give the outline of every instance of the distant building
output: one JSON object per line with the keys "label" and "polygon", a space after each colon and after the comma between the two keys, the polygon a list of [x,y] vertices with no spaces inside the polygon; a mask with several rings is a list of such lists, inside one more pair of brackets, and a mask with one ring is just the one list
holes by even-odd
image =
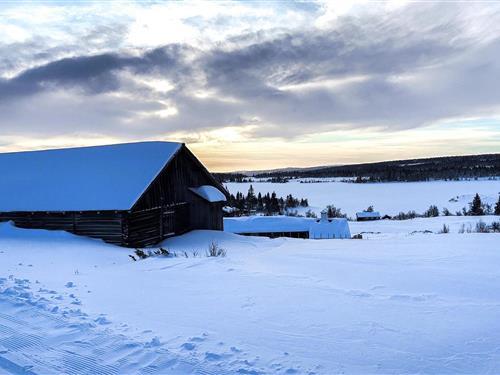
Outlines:
{"label": "distant building", "polygon": [[379,212],[375,211],[371,212],[367,211],[361,211],[363,212],[358,212],[356,213],[356,217],[357,221],[365,221],[380,220],[381,216]]}
{"label": "distant building", "polygon": [[316,220],[312,223],[309,228],[309,238],[314,239],[342,239],[351,238],[348,222],[345,218],[337,218],[329,219],[327,215],[327,211],[321,211],[321,218]]}
{"label": "distant building", "polygon": [[224,230],[236,234],[252,236],[263,236],[273,238],[281,237],[302,238],[327,239],[333,239],[350,238],[349,226],[346,219],[329,219],[325,217],[324,219],[315,219],[300,217],[276,216],[250,216],[248,217],[228,217],[224,218]]}
{"label": "distant building", "polygon": [[142,142],[125,144],[0,154],[0,221],[13,221],[18,227],[64,230],[80,235],[99,238],[107,242],[130,247],[141,247],[156,244],[165,238],[195,229],[223,230],[222,208],[229,194],[223,188],[184,144],[171,142]]}
{"label": "distant building", "polygon": [[243,216],[239,217],[224,217],[224,229],[225,231],[237,234],[251,236],[259,236],[273,238],[283,237],[298,238],[309,238],[309,226],[311,219],[305,218],[282,216]]}

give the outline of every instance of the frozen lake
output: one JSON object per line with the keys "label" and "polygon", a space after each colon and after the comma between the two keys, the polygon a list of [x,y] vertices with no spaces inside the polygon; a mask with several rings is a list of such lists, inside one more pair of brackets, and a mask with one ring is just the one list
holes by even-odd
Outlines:
{"label": "frozen lake", "polygon": [[357,211],[361,211],[371,205],[382,214],[394,215],[402,211],[414,210],[418,213],[422,213],[432,204],[437,205],[440,210],[444,207],[448,208],[453,214],[468,204],[476,193],[480,194],[483,202],[493,204],[497,201],[500,190],[500,180],[408,182],[378,183],[364,184],[348,183],[333,181],[317,183],[302,183],[298,180],[291,180],[287,183],[272,183],[264,182],[242,183],[229,183],[223,184],[234,194],[239,191],[245,194],[252,183],[256,194],[276,191],[276,195],[286,197],[289,193],[298,198],[307,198],[311,209],[319,213],[322,209],[331,204],[341,208],[343,212],[353,217]]}

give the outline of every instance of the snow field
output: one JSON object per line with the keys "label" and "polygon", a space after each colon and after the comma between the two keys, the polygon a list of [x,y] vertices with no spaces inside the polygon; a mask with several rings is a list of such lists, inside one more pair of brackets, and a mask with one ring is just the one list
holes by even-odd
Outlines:
{"label": "snow field", "polygon": [[[86,358],[95,358],[108,371],[195,373],[271,373],[276,374],[307,373],[475,373],[498,372],[500,360],[500,277],[497,266],[500,261],[500,234],[456,233],[461,225],[479,219],[468,217],[440,217],[429,219],[351,223],[351,233],[370,232],[365,240],[309,240],[244,237],[222,232],[197,231],[165,241],[164,246],[180,255],[185,251],[190,257],[159,257],[133,262],[128,256],[132,251],[63,233],[19,229],[0,224],[0,322],[0,371],[19,368],[32,372],[53,373],[75,369]],[[228,251],[225,258],[191,257],[193,250],[201,254],[213,240]],[[426,229],[437,233],[444,222],[453,230],[449,234],[423,233]],[[68,351],[83,357],[63,357]],[[7,323],[13,317],[22,323]],[[91,348],[80,343],[93,343]],[[23,346],[25,338],[30,344]]]}

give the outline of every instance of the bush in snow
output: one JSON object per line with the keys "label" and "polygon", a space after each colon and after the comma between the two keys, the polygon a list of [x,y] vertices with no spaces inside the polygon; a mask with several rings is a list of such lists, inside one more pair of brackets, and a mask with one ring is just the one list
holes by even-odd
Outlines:
{"label": "bush in snow", "polygon": [[475,231],[478,233],[488,233],[488,227],[485,222],[484,223],[481,219],[480,221],[476,223]]}
{"label": "bush in snow", "polygon": [[494,210],[494,215],[500,215],[500,194],[497,202],[496,202]]}
{"label": "bush in snow", "polygon": [[470,223],[469,223],[467,227],[466,228],[465,224],[462,224],[458,232],[459,233],[461,234],[466,233],[472,233],[472,227]]}
{"label": "bush in snow", "polygon": [[327,214],[329,218],[346,218],[346,215],[342,213],[340,208],[337,208],[333,205],[329,205],[325,208],[327,209]]}
{"label": "bush in snow", "polygon": [[149,254],[148,254],[141,249],[136,248],[135,250],[135,254],[136,254],[138,258],[143,259],[145,259],[149,257]]}
{"label": "bush in snow", "polygon": [[491,228],[493,232],[500,232],[500,221],[498,222],[494,222],[491,224]]}
{"label": "bush in snow", "polygon": [[443,208],[442,212],[443,216],[452,216],[451,212],[447,209],[449,208],[444,207],[446,208]]}
{"label": "bush in snow", "polygon": [[443,224],[443,226],[441,230],[438,232],[442,234],[449,233],[449,226],[448,226],[445,224]]}
{"label": "bush in snow", "polygon": [[437,206],[433,205],[431,205],[424,214],[425,217],[435,217],[439,216],[439,210]]}
{"label": "bush in snow", "polygon": [[225,257],[226,255],[226,250],[220,247],[219,246],[217,242],[213,241],[209,244],[209,246],[207,254],[208,257]]}
{"label": "bush in snow", "polygon": [[418,215],[414,210],[410,211],[406,212],[408,213],[401,212],[397,215],[393,216],[393,219],[396,220],[404,220],[413,219],[419,216]]}
{"label": "bush in snow", "polygon": [[317,217],[316,213],[309,209],[305,212],[305,216],[308,218],[317,218]]}
{"label": "bush in snow", "polygon": [[130,258],[135,261],[138,259],[145,259],[149,257],[156,256],[163,256],[167,257],[171,256],[175,256],[175,254],[170,253],[167,249],[163,248],[160,248],[154,251],[149,250],[145,251],[141,249],[137,248],[135,250],[135,256],[133,255],[129,255]]}
{"label": "bush in snow", "polygon": [[155,251],[154,250],[154,254],[160,256],[158,255],[164,256],[168,256],[172,255],[170,253],[167,249],[161,248],[159,249]]}
{"label": "bush in snow", "polygon": [[463,234],[464,233],[473,233],[471,232],[480,233],[485,233],[500,232],[500,222],[493,222],[489,225],[488,225],[484,222],[481,219],[480,221],[476,223],[474,230],[472,228],[471,224],[468,224],[467,228],[463,223],[459,231],[459,233]]}

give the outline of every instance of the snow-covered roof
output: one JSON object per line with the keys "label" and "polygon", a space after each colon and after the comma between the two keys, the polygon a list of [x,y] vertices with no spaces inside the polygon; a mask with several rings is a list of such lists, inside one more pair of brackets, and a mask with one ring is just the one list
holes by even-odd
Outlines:
{"label": "snow-covered roof", "polygon": [[310,225],[309,230],[309,238],[314,239],[321,239],[344,238],[351,238],[351,236],[348,221],[344,218],[335,218],[333,219],[323,219],[317,220]]}
{"label": "snow-covered roof", "polygon": [[124,144],[51,150],[8,153],[0,154],[0,212],[19,211],[73,211],[96,210],[123,210],[130,209],[162,169],[172,158],[181,147],[182,143],[166,142],[141,142]]}
{"label": "snow-covered roof", "polygon": [[325,220],[299,217],[277,216],[251,216],[249,217],[228,217],[224,218],[224,230],[228,232],[237,233],[261,233],[284,232],[309,232],[309,238],[320,238],[324,239],[331,238],[351,238],[348,221],[342,218],[328,219]]}
{"label": "snow-covered roof", "polygon": [[226,201],[226,198],[224,194],[219,190],[213,186],[209,185],[201,185],[203,186],[189,188],[191,191],[207,201],[212,203],[215,202],[219,202]]}
{"label": "snow-covered roof", "polygon": [[308,218],[304,218],[284,216],[251,216],[249,217],[238,217],[224,218],[224,230],[228,232],[237,233],[257,233],[280,232],[297,232],[308,231],[311,223],[312,219]]}
{"label": "snow-covered roof", "polygon": [[365,211],[361,211],[363,212],[357,212],[356,215],[359,218],[369,218],[380,217],[380,213],[375,211],[371,212]]}

